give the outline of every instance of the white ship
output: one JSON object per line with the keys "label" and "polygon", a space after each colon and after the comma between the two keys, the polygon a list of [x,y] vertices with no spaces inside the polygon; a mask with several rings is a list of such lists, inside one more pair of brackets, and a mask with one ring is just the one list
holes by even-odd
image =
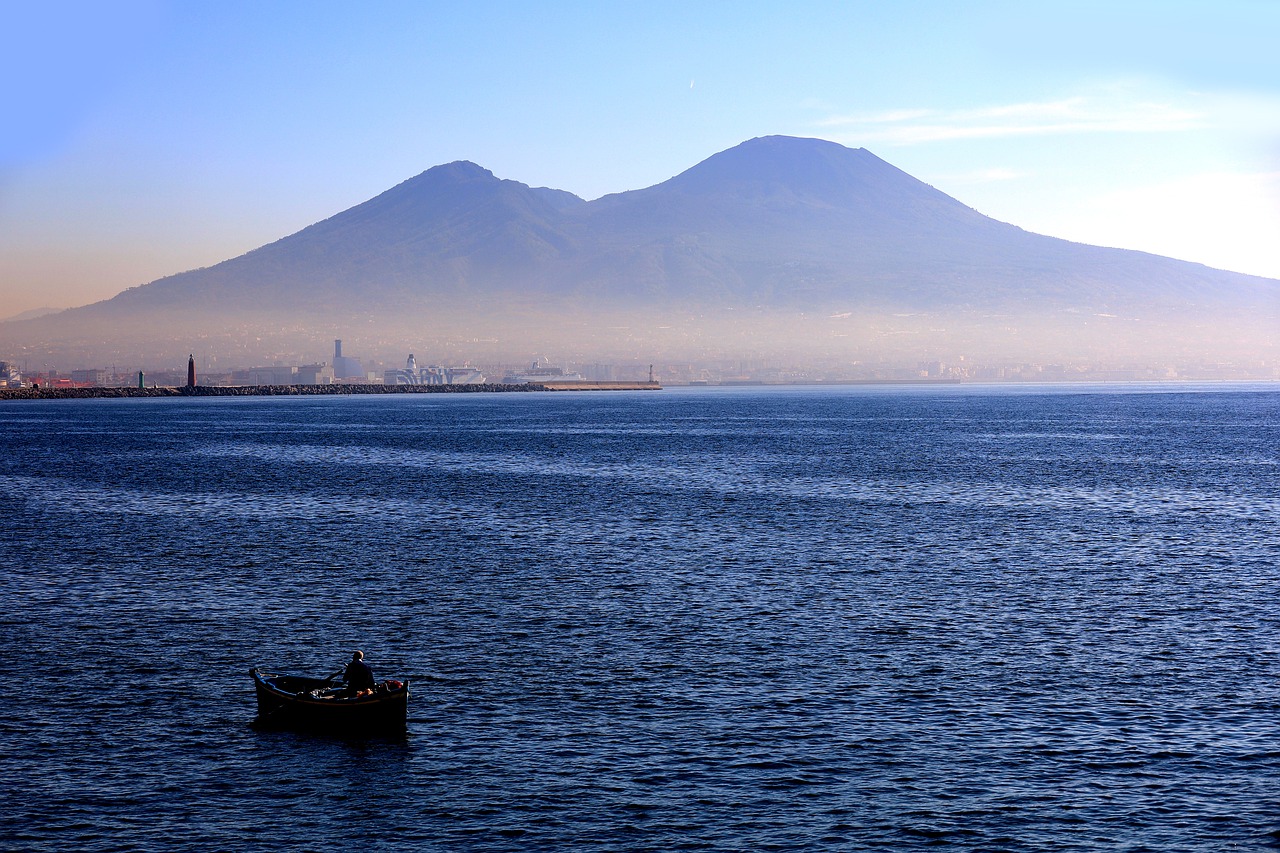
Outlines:
{"label": "white ship", "polygon": [[410,354],[404,369],[386,371],[384,375],[384,384],[393,385],[438,385],[483,384],[488,380],[480,371],[468,366],[457,367],[435,366],[418,367],[414,354]]}
{"label": "white ship", "polygon": [[502,383],[507,384],[535,384],[549,382],[585,381],[579,373],[565,373],[562,367],[547,365],[535,360],[528,369],[521,371],[509,371],[503,378]]}

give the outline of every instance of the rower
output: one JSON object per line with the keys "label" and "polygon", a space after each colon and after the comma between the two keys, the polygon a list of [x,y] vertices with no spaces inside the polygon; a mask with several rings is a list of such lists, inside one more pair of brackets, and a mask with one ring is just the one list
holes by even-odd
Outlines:
{"label": "rower", "polygon": [[347,665],[344,672],[344,680],[346,684],[347,695],[358,695],[365,691],[372,691],[376,684],[373,672],[370,666],[363,661],[364,656],[362,651],[358,650],[352,652],[352,659]]}

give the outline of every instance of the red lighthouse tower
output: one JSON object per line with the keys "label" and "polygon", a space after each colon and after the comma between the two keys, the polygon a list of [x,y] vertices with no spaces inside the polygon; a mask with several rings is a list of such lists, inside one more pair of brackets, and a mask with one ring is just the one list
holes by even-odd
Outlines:
{"label": "red lighthouse tower", "polygon": [[192,388],[196,387],[196,369],[193,354],[189,356],[187,372],[187,387]]}

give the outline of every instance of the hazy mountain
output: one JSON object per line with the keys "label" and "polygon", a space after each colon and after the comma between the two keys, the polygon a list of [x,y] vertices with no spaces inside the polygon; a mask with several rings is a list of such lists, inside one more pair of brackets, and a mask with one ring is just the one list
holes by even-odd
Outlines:
{"label": "hazy mountain", "polygon": [[63,309],[48,307],[31,309],[9,317],[4,318],[0,318],[0,323],[34,319],[45,316],[57,313]]}
{"label": "hazy mountain", "polygon": [[572,211],[582,232],[597,237],[597,255],[588,260],[593,282],[613,293],[639,287],[668,297],[691,296],[816,309],[869,307],[935,311],[948,308],[1104,311],[1124,307],[1184,309],[1193,305],[1253,305],[1277,298],[1277,283],[1136,252],[1098,248],[1037,235],[988,218],[861,149],[854,150],[819,140],[772,137],[752,140],[720,154],[655,187],[603,198]]}
{"label": "hazy mountain", "polygon": [[[1129,315],[1167,323],[1183,318],[1204,324],[1206,317],[1280,317],[1280,283],[1137,252],[1087,246],[1034,234],[985,216],[864,151],[814,139],[765,136],[720,153],[659,185],[587,201],[565,192],[500,179],[472,162],[457,162],[433,168],[357,206],[237,258],[131,289],[108,301],[37,321],[43,334],[88,340],[164,326],[215,333],[238,320],[292,324],[291,333],[323,336],[359,320],[380,328],[430,329],[438,337],[446,327],[536,346],[558,322],[573,343],[583,343],[602,322],[673,322],[738,310],[769,320],[769,334],[785,334],[786,318],[812,314],[882,317],[921,312],[971,324],[990,314],[1016,317],[1026,329],[1044,327],[1065,316]],[[705,326],[687,322],[686,337],[706,332]]]}

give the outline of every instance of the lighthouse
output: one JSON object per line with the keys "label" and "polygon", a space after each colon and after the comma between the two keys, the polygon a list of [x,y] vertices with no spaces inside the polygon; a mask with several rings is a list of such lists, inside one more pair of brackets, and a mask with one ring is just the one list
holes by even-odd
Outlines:
{"label": "lighthouse", "polygon": [[191,388],[196,388],[196,371],[193,353],[189,357],[187,372],[187,383],[186,387]]}

